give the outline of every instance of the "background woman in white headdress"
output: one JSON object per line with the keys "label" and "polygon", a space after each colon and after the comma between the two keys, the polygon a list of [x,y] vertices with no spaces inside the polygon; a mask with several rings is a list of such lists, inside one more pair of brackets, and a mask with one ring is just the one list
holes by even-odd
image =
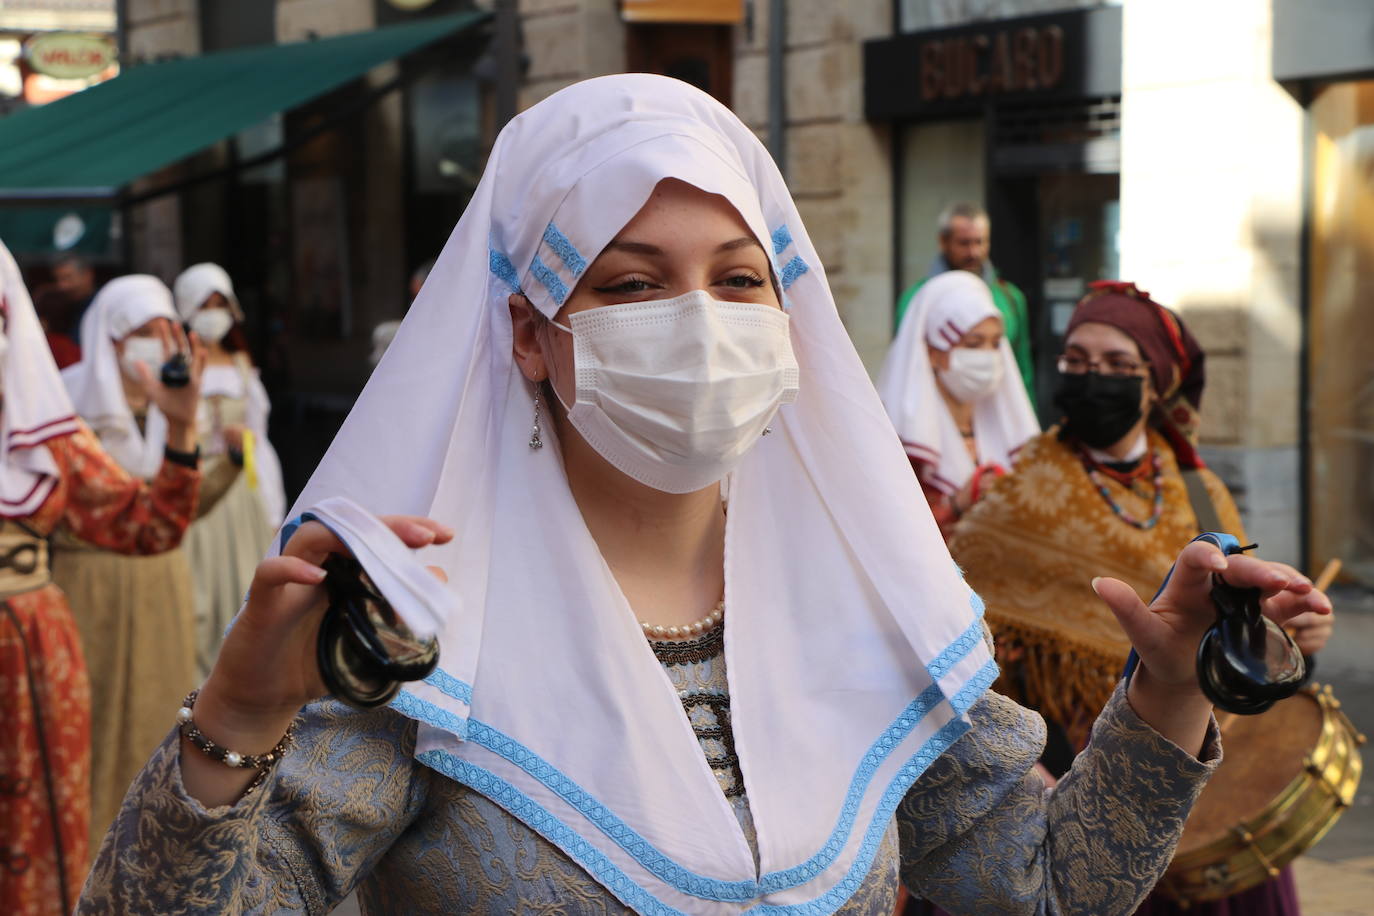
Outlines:
{"label": "background woman in white headdress", "polygon": [[1000,314],[983,279],[963,271],[949,271],[924,283],[908,310],[880,374],[877,387],[943,534],[948,538],[960,516],[979,498],[987,475],[998,476],[1006,472],[1020,446],[1040,431],[1033,409],[1022,384]]}
{"label": "background woman in white headdress", "polygon": [[[194,619],[191,571],[182,547],[151,556],[130,556],[99,546],[64,527],[54,535],[53,579],[66,595],[80,632],[96,709],[91,722],[91,832],[94,848],[114,817],[131,779],[165,733],[160,719],[196,681]],[[83,360],[61,372],[74,408],[124,470],[138,479],[151,480],[159,473],[167,443],[168,420],[150,399],[140,376],[143,368],[156,377],[167,357],[167,342],[176,339],[179,325],[170,290],[156,276],[132,275],[113,279],[98,292],[82,318]]]}
{"label": "background woman in white headdress", "polygon": [[[1144,667],[1114,695],[1077,770],[1049,794],[1031,770],[1044,737],[1038,717],[985,690],[996,673],[976,600],[950,560],[874,389],[840,322],[820,264],[777,170],[754,134],[708,95],[663,76],[623,75],[581,82],[534,106],[503,129],[475,195],[414,306],[303,495],[280,556],[264,561],[209,678],[132,788],[88,881],[81,912],[207,908],[325,912],[356,885],[365,912],[766,913],[890,914],[899,878],[956,912],[1129,912],[1164,868],[1190,804],[1218,757],[1216,730],[1193,674],[1193,648],[1213,616],[1206,581],[1225,559],[1206,545],[1191,547],[1153,610],[1112,579],[1098,584],[1139,646]],[[327,555],[348,549],[417,634],[439,635],[440,668],[370,713],[329,702],[315,661]],[[1231,558],[1228,577],[1263,587],[1278,618],[1326,600],[1258,559]],[[448,585],[425,573],[422,561],[445,568]],[[277,743],[298,716],[295,747]]]}
{"label": "background woman in white headdress", "polygon": [[[193,422],[203,356],[192,360],[190,385],[174,391],[162,387],[155,374],[139,374],[141,388],[167,419],[164,451],[151,481],[145,482],[121,468],[75,414],[13,258],[0,243],[0,839],[0,913],[70,914],[87,871],[90,797],[91,695],[78,633],[63,592],[52,581],[47,539],[63,528],[102,548],[132,554],[154,554],[175,548],[192,517],[199,483]],[[139,609],[156,615],[154,606]]]}
{"label": "background woman in white headdress", "polygon": [[[227,272],[217,264],[201,262],[186,269],[177,278],[173,287],[177,310],[183,322],[205,343],[208,354],[198,418],[201,448],[207,459],[208,484],[200,516],[188,538],[188,550],[194,575],[197,610],[197,657],[202,677],[209,670],[227,625],[240,607],[255,568],[269,548],[272,533],[282,521],[286,506],[280,462],[267,434],[270,401],[247,351],[241,324],[244,317]],[[243,468],[243,474],[224,473],[228,464]]]}

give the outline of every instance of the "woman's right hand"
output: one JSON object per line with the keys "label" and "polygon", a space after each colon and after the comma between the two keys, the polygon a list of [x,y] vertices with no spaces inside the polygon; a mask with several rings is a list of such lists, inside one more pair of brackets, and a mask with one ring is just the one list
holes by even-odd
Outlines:
{"label": "woman's right hand", "polygon": [[[316,662],[316,639],[328,598],[322,584],[325,574],[320,565],[332,553],[348,553],[343,543],[320,522],[306,522],[295,532],[280,556],[265,559],[257,568],[247,602],[224,641],[213,668],[196,701],[192,715],[199,730],[218,745],[245,754],[263,754],[278,742],[302,706],[326,693]],[[182,767],[186,790],[207,806],[233,803],[256,774],[251,770],[230,768],[211,759],[183,740]],[[408,547],[415,549],[452,540],[452,530],[433,520],[411,516],[389,516],[382,519]],[[442,579],[442,571],[430,569]]]}

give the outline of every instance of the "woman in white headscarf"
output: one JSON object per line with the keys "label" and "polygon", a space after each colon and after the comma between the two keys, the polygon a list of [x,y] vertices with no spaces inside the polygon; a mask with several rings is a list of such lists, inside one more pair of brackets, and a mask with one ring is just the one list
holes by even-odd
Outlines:
{"label": "woman in white headscarf", "polygon": [[[94,849],[115,816],[128,785],[165,732],[161,718],[197,680],[191,571],[182,547],[151,556],[130,556],[96,545],[65,527],[54,535],[53,579],[66,595],[81,636],[96,711],[91,723],[91,836]],[[159,472],[167,443],[168,420],[151,401],[140,379],[140,366],[156,376],[166,358],[165,341],[173,340],[178,324],[170,290],[156,276],[132,275],[113,279],[98,292],[82,319],[83,360],[61,372],[73,406],[107,451],[133,477],[151,481]]]}
{"label": "woman in white headscarf", "polygon": [[[202,452],[207,456],[207,475],[228,485],[208,487],[201,515],[188,537],[188,551],[194,576],[197,611],[197,659],[202,677],[209,671],[227,625],[241,605],[256,566],[268,550],[273,532],[282,522],[286,506],[280,462],[267,434],[270,401],[248,354],[241,328],[243,313],[226,270],[213,263],[200,263],[187,268],[176,278],[173,289],[180,319],[205,343],[208,353],[198,420]],[[243,468],[244,474],[220,473],[229,465]]]}
{"label": "woman in white headscarf", "polygon": [[880,374],[877,387],[943,534],[948,538],[960,516],[971,507],[981,493],[986,475],[999,476],[1007,472],[1018,449],[1040,430],[1019,374],[1012,349],[1004,334],[1003,320],[983,279],[965,271],[950,270],[924,283],[906,314]]}
{"label": "woman in white headscarf", "polygon": [[[103,548],[130,554],[154,554],[175,548],[192,517],[199,485],[193,423],[202,358],[192,359],[190,384],[180,389],[165,389],[154,374],[139,374],[142,390],[167,418],[165,448],[148,483],[122,469],[75,414],[13,258],[0,243],[0,913],[70,914],[87,871],[90,802],[92,698],[78,632],[63,592],[52,580],[48,541],[62,529]],[[140,610],[156,616],[158,609],[148,605]]]}
{"label": "woman in white headscarf", "polygon": [[[890,914],[899,878],[957,912],[1128,912],[1164,868],[1191,802],[1217,759],[1216,731],[1193,676],[1193,646],[1211,618],[1205,576],[1224,559],[1204,544],[1188,551],[1153,613],[1111,579],[1100,584],[1139,644],[1145,665],[1109,702],[1077,773],[1048,795],[1031,770],[1044,734],[1037,717],[985,690],[995,672],[976,600],[951,562],[872,385],[842,327],[817,257],[778,172],[754,134],[723,106],[683,82],[625,74],[575,84],[514,119],[499,136],[480,185],[422,292],[302,497],[280,555],[264,562],[208,680],[133,787],[85,890],[81,912],[223,908],[325,912],[356,886],[365,912],[766,913]],[[438,634],[440,668],[370,713],[326,701],[315,653],[326,555],[349,549],[417,635]],[[1306,606],[1308,592],[1259,560],[1230,559],[1231,578],[1265,587],[1279,618]],[[424,573],[422,561],[445,568],[447,586]],[[294,746],[276,743],[296,718]]]}

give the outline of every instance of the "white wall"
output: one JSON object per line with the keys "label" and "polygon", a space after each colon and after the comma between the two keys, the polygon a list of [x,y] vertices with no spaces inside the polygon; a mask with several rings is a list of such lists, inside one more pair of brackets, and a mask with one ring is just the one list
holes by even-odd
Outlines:
{"label": "white wall", "polygon": [[1270,78],[1270,0],[1132,0],[1124,8],[1121,271],[1163,303],[1177,307],[1208,353],[1208,386],[1203,407],[1203,438],[1218,468],[1240,497],[1250,535],[1261,542],[1267,556],[1296,561],[1299,531],[1297,461],[1300,322],[1299,269],[1303,167],[1301,106]]}

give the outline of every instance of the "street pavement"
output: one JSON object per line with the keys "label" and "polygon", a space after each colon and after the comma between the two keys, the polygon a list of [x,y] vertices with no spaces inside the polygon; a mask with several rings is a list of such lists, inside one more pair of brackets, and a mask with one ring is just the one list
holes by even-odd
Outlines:
{"label": "street pavement", "polygon": [[[1330,832],[1306,856],[1298,861],[1296,875],[1304,916],[1368,916],[1374,912],[1374,775],[1374,744],[1363,747],[1365,772],[1354,802]],[[1333,637],[1318,659],[1315,680],[1331,684],[1347,715],[1364,735],[1374,736],[1374,593],[1338,588],[1331,592],[1337,615]]]}

